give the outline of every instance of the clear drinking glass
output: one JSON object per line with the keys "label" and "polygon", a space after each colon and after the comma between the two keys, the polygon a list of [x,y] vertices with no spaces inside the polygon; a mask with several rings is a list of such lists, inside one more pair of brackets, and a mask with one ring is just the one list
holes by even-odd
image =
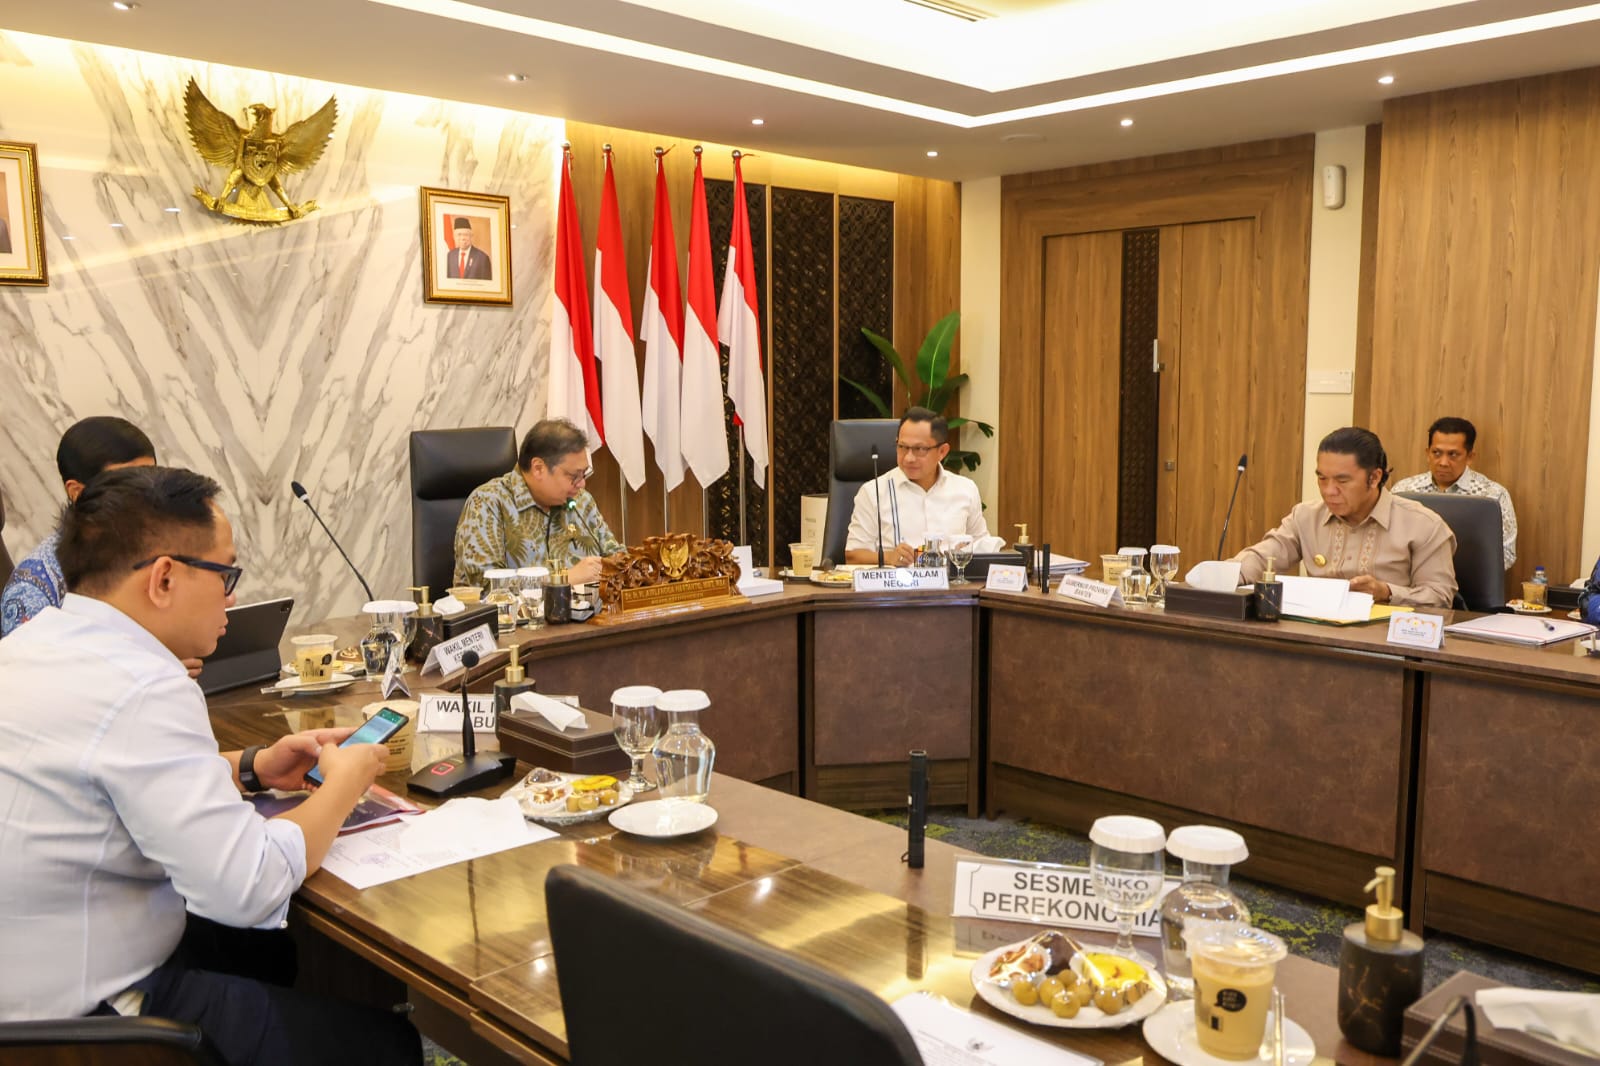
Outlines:
{"label": "clear drinking glass", "polygon": [[517,578],[516,569],[489,569],[484,572],[484,577],[489,583],[489,591],[483,602],[493,604],[497,609],[497,628],[499,634],[504,635],[514,632],[516,627],[516,611],[518,599],[514,586]]}
{"label": "clear drinking glass", "polygon": [[549,576],[548,568],[541,566],[518,568],[519,596],[520,600],[519,615],[524,624],[531,628],[540,628],[545,625],[544,610],[544,586]]}
{"label": "clear drinking glass", "polygon": [[1164,608],[1167,583],[1178,575],[1180,552],[1177,546],[1158,544],[1150,548],[1150,560],[1153,583],[1151,593],[1151,601],[1156,606]]}
{"label": "clear drinking glass", "polygon": [[1109,816],[1098,819],[1091,828],[1090,874],[1095,893],[1116,915],[1118,937],[1114,951],[1152,968],[1158,964],[1154,957],[1134,947],[1132,937],[1133,924],[1137,916],[1155,905],[1163,888],[1165,833],[1161,826],[1152,820],[1131,816]]}
{"label": "clear drinking glass", "polygon": [[657,786],[646,778],[643,771],[643,757],[650,753],[663,732],[666,718],[656,707],[662,691],[652,686],[627,686],[614,691],[611,697],[614,735],[619,747],[631,758],[631,772],[627,783],[634,794],[655,790]]}
{"label": "clear drinking glass", "polygon": [[1124,602],[1129,605],[1144,605],[1148,604],[1151,579],[1150,573],[1145,569],[1146,549],[1136,547],[1124,547],[1119,550],[1119,554],[1128,560],[1128,565],[1119,576],[1119,584]]}
{"label": "clear drinking glass", "polygon": [[661,780],[661,797],[703,803],[708,796],[715,757],[715,744],[700,730],[700,713],[711,706],[706,693],[700,690],[672,690],[661,694],[657,707],[668,717],[668,729],[655,746],[656,767]]}
{"label": "clear drinking glass", "polygon": [[956,567],[956,575],[950,584],[957,585],[964,585],[968,583],[965,572],[972,559],[974,550],[974,539],[971,535],[959,534],[951,538],[949,546],[949,562]]}

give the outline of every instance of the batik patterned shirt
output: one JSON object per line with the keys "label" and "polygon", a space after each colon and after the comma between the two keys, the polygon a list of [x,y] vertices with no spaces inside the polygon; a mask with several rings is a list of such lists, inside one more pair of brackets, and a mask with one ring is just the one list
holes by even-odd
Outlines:
{"label": "batik patterned shirt", "polygon": [[58,533],[53,532],[30,554],[17,564],[0,597],[0,637],[5,636],[49,606],[60,606],[66,593],[64,577],[57,556]]}
{"label": "batik patterned shirt", "polygon": [[552,551],[558,548],[563,531],[570,525],[576,525],[579,534],[569,542],[565,554],[556,560],[566,568],[591,555],[608,555],[623,548],[609,530],[592,496],[585,490],[571,501],[571,509],[557,508],[553,516],[534,500],[521,472],[515,469],[477,488],[470,495],[459,518],[454,542],[455,558],[454,584],[482,586],[486,568],[550,565]]}
{"label": "batik patterned shirt", "polygon": [[1442,493],[1484,497],[1496,500],[1500,507],[1502,516],[1503,565],[1510,570],[1516,559],[1517,521],[1509,493],[1504,487],[1469,467],[1454,484],[1441,489],[1434,483],[1431,473],[1424,473],[1402,479],[1392,486],[1393,492],[1430,493]]}

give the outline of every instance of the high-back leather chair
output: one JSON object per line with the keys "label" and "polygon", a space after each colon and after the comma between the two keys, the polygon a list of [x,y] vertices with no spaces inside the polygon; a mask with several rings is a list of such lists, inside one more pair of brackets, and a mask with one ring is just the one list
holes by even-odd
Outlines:
{"label": "high-back leather chair", "polygon": [[843,563],[848,531],[856,494],[859,488],[873,477],[872,447],[878,447],[878,474],[894,469],[897,459],[895,445],[899,422],[895,419],[833,420],[830,432],[830,478],[828,508],[821,554],[835,563]]}
{"label": "high-back leather chair", "polygon": [[101,1016],[55,1020],[0,1023],[0,1061],[9,1066],[226,1066],[218,1052],[198,1027],[157,1018]]}
{"label": "high-back leather chair", "polygon": [[1436,512],[1450,527],[1456,538],[1454,561],[1459,598],[1468,610],[1491,612],[1504,607],[1506,583],[1503,549],[1502,513],[1498,502],[1490,498],[1440,493],[1397,493],[1402,497],[1413,500]]}
{"label": "high-back leather chair", "polygon": [[[907,1029],[886,1003],[863,988],[803,960],[723,928],[678,905],[577,865],[552,868],[545,881],[546,907],[573,1066],[634,1066],[642,1057],[658,1063],[717,1063],[758,1062],[765,1066],[808,1066],[819,1063],[870,1063],[876,1066],[909,1066],[923,1062]],[[618,997],[605,991],[616,986],[618,958],[651,959],[663,977],[641,994],[630,993],[619,1017]]]}
{"label": "high-back leather chair", "polygon": [[0,493],[0,589],[7,583],[14,569],[14,563],[3,541],[3,532],[5,524],[5,510],[3,493]]}
{"label": "high-back leather chair", "polygon": [[455,528],[467,498],[476,487],[511,470],[516,464],[516,441],[511,426],[412,431],[409,446],[412,494],[412,578],[415,585],[428,585],[436,599],[453,583]]}

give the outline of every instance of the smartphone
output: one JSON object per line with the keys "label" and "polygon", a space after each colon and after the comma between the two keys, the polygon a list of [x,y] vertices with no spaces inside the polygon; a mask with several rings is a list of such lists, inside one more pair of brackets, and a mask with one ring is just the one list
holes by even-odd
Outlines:
{"label": "smartphone", "polygon": [[[388,708],[382,708],[341,743],[340,747],[349,746],[354,744],[383,743],[410,722],[407,716]],[[306,775],[306,779],[320,786],[325,782],[319,769],[314,767]]]}

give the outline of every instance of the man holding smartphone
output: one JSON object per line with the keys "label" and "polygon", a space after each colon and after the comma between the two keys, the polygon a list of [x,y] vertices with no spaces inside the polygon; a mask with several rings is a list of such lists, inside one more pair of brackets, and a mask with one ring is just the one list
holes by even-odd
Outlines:
{"label": "man holding smartphone", "polygon": [[[420,1063],[420,1041],[409,1023],[389,1013],[308,997],[269,982],[257,947],[283,926],[291,895],[319,866],[349,812],[382,769],[387,752],[379,745],[336,746],[350,730],[311,730],[241,753],[218,753],[203,697],[181,661],[209,655],[224,629],[239,575],[231,526],[217,505],[218,484],[187,470],[136,466],[102,473],[87,486],[64,517],[58,553],[69,594],[0,643],[0,668],[10,697],[0,704],[0,840],[0,1020],[48,1019],[91,1014],[143,1014],[198,1024],[231,1064]],[[308,800],[278,818],[263,819],[240,793],[255,788],[299,788],[315,765],[326,781]]]}

